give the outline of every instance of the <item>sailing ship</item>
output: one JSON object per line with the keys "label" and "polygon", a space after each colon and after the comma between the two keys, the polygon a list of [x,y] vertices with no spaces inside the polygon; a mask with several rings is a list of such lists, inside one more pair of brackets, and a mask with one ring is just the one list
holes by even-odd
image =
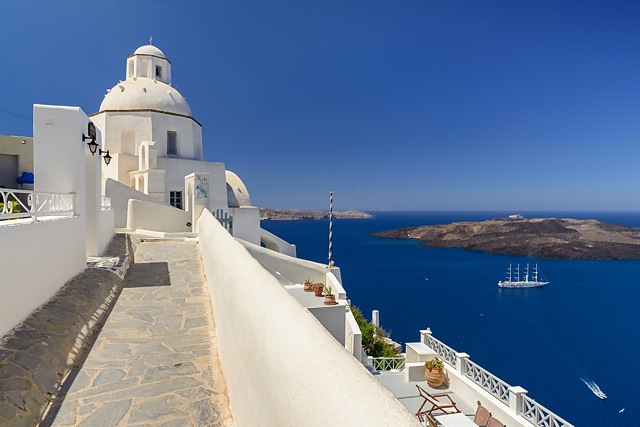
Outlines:
{"label": "sailing ship", "polygon": [[550,283],[547,281],[539,280],[539,269],[536,263],[533,269],[532,280],[530,280],[529,265],[527,262],[525,269],[524,276],[524,280],[520,280],[520,267],[519,263],[515,268],[515,273],[512,269],[512,265],[510,263],[507,273],[507,280],[497,282],[499,287],[508,288],[525,288],[540,287]]}

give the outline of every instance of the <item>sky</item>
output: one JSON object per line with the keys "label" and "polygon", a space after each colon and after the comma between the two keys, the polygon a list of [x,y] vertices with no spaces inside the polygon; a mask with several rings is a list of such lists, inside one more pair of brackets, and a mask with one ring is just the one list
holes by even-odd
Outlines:
{"label": "sky", "polygon": [[205,160],[222,162],[244,180],[255,206],[281,208],[328,209],[329,191],[333,191],[335,209],[392,210],[640,210],[640,1],[507,0],[321,0],[210,0],[206,1],[120,0],[1,0],[0,5],[0,77],[0,134],[31,136],[33,103],[80,106],[88,115],[97,112],[106,90],[125,78],[125,59],[141,45],[148,44],[150,35],[172,64],[172,83],[186,97],[195,118],[202,124]]}

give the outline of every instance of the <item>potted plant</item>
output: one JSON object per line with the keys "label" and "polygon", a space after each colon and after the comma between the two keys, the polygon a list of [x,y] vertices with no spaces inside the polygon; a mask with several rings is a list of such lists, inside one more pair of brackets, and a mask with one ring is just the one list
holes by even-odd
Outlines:
{"label": "potted plant", "polygon": [[327,285],[328,286],[324,286],[325,296],[324,304],[327,305],[336,305],[335,296],[332,292],[332,290],[331,286]]}
{"label": "potted plant", "polygon": [[307,292],[312,292],[314,283],[309,279],[311,278],[307,278],[304,283],[303,288],[304,291]]}
{"label": "potted plant", "polygon": [[322,296],[323,289],[324,285],[321,283],[315,283],[311,286],[313,286],[313,289],[315,296],[319,297]]}
{"label": "potted plant", "polygon": [[425,375],[427,383],[431,388],[439,388],[443,384],[445,380],[444,367],[444,363],[437,357],[433,358],[425,363]]}

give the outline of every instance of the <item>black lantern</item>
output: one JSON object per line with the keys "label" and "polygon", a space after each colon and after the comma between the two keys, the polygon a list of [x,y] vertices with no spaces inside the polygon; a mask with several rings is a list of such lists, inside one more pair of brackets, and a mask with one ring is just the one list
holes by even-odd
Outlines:
{"label": "black lantern", "polygon": [[96,151],[97,151],[98,145],[95,141],[96,137],[96,130],[95,126],[92,122],[88,122],[88,135],[83,134],[82,138],[83,142],[87,140],[91,140],[87,144],[89,148],[92,155],[95,155]]}
{"label": "black lantern", "polygon": [[[109,150],[104,151],[100,149],[99,155],[103,156],[104,161],[107,166],[110,164],[112,157],[109,153]],[[103,155],[104,153],[104,157]]]}

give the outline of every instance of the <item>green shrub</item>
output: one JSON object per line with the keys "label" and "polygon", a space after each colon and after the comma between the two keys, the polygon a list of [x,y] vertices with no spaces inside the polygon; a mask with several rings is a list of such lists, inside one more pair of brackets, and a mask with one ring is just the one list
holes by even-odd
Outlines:
{"label": "green shrub", "polygon": [[373,323],[368,321],[362,314],[360,310],[355,306],[351,306],[351,310],[362,334],[362,346],[368,356],[375,357],[394,357],[398,356],[394,346],[385,342],[384,337],[388,337],[389,334],[381,327],[376,327]]}
{"label": "green shrub", "polygon": [[[17,208],[17,207],[19,203],[18,201],[12,201],[8,202],[12,205],[12,209],[13,207],[12,213],[19,213],[22,211]],[[0,212],[2,211],[4,207],[4,203],[1,203],[0,201]]]}

